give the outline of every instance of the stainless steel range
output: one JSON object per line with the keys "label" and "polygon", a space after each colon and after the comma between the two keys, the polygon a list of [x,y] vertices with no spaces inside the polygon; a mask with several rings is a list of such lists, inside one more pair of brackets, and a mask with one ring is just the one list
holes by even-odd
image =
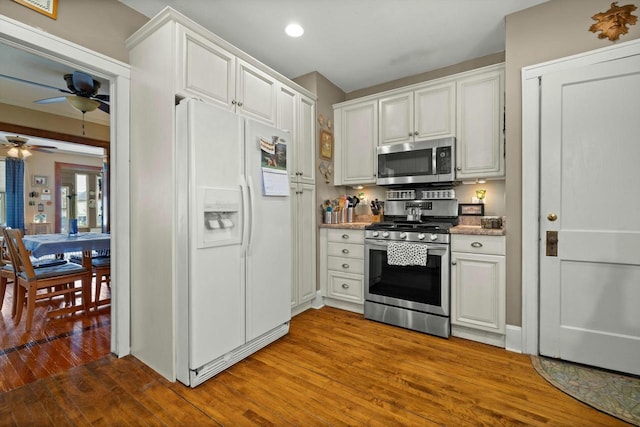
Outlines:
{"label": "stainless steel range", "polygon": [[[400,200],[389,200],[389,191],[385,205],[385,222],[372,224],[365,228],[365,299],[364,312],[365,318],[443,337],[450,337],[450,241],[449,228],[457,224],[458,201],[454,198],[434,199],[411,199],[416,193],[412,189],[407,195],[404,191]],[[430,192],[418,191],[419,196],[441,197]],[[445,193],[445,197],[452,195],[453,191]]]}

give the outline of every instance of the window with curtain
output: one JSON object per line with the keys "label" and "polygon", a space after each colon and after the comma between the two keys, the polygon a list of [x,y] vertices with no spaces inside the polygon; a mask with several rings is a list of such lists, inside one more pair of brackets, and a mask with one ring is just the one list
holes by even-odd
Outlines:
{"label": "window with curtain", "polygon": [[17,228],[24,230],[25,226],[24,221],[24,160],[16,158],[5,158],[5,183],[6,205],[6,224],[8,227]]}

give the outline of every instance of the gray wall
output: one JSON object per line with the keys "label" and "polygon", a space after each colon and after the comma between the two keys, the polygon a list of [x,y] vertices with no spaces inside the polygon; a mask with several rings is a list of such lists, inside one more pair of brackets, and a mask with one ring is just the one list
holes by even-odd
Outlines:
{"label": "gray wall", "polygon": [[[608,10],[611,4],[610,0],[553,0],[506,17],[506,177],[506,212],[508,224],[507,241],[507,323],[513,325],[521,325],[521,304],[522,296],[521,263],[522,230],[521,217],[521,191],[522,180],[521,156],[522,134],[521,111],[521,71],[523,67],[587,51],[612,45],[608,39],[600,39],[588,29],[595,22],[591,18],[594,14]],[[631,26],[629,33],[621,36],[616,43],[620,43],[640,37],[640,25]],[[620,3],[640,6],[640,2],[634,1]]]}

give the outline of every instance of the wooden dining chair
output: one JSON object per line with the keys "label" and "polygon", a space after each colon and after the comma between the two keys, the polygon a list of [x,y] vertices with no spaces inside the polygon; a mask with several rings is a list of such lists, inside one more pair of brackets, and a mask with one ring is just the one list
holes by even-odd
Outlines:
{"label": "wooden dining chair", "polygon": [[[25,330],[30,331],[32,325],[36,300],[61,296],[67,297],[68,304],[64,307],[52,310],[47,313],[47,318],[79,311],[79,307],[75,306],[75,299],[77,292],[82,291],[82,308],[87,314],[91,297],[91,271],[80,265],[72,263],[34,269],[29,254],[22,239],[22,232],[17,229],[5,229],[3,233],[16,274],[16,280],[18,284],[16,322],[21,320],[24,303],[25,293],[26,293],[27,316]],[[81,282],[81,288],[75,286],[76,280]]]}
{"label": "wooden dining chair", "polygon": [[110,257],[109,250],[101,251],[83,252],[83,256],[75,255],[69,257],[69,261],[79,264],[83,264],[85,261],[85,257],[90,257],[93,276],[95,276],[96,287],[94,300],[93,304],[97,307],[103,305],[110,304],[110,297],[100,301],[102,285],[106,285],[110,290]]}
{"label": "wooden dining chair", "polygon": [[[2,309],[4,302],[7,285],[14,283],[15,274],[4,239],[3,237],[0,246],[0,310]],[[0,233],[2,233],[6,227],[0,225]],[[15,307],[12,310],[12,316],[15,315]],[[14,300],[15,298],[15,289],[14,291]]]}

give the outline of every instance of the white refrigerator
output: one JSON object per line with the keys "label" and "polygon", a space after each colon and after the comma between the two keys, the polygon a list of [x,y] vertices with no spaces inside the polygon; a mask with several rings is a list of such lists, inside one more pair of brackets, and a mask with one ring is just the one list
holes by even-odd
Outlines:
{"label": "white refrigerator", "polygon": [[287,157],[290,134],[198,100],[185,99],[176,108],[177,138],[175,174],[179,201],[177,205],[176,262],[176,328],[176,364],[179,382],[194,387],[288,333],[291,314],[290,306],[291,278],[291,220]]}

